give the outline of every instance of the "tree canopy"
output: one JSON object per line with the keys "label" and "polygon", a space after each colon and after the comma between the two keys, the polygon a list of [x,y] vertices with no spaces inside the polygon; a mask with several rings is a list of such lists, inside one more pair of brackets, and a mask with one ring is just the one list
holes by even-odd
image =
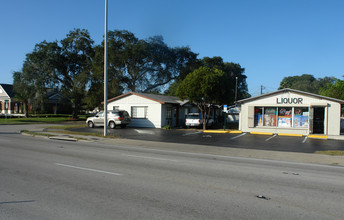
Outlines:
{"label": "tree canopy", "polygon": [[[246,79],[243,68],[238,64],[225,62],[219,57],[197,59],[197,54],[191,51],[190,47],[169,47],[164,41],[163,36],[154,36],[147,39],[139,39],[132,32],[125,30],[108,31],[108,96],[113,97],[128,91],[156,93],[163,93],[176,96],[178,85],[193,72],[201,67],[208,68],[205,72],[220,71],[223,75],[222,88],[227,92],[220,96],[216,97],[216,101],[225,102],[218,99],[226,97],[226,104],[234,103],[235,87],[237,81],[238,99],[248,97]],[[104,70],[104,44],[95,45],[88,31],[83,29],[74,29],[67,34],[65,38],[59,41],[50,42],[44,41],[35,45],[34,50],[26,55],[22,70],[13,74],[15,91],[20,99],[27,102],[35,100],[37,104],[44,103],[48,88],[57,90],[69,98],[73,105],[73,118],[77,116],[81,109],[92,109],[96,107],[100,107],[103,100]],[[221,91],[214,90],[211,94],[217,94]],[[40,105],[43,112],[45,105]]]}
{"label": "tree canopy", "polygon": [[[244,73],[245,69],[240,66],[240,64],[231,62],[224,62],[221,57],[204,57],[203,59],[194,61],[194,62],[188,64],[188,65],[185,69],[191,72],[201,67],[206,67],[223,71],[227,77],[226,86],[230,89],[228,94],[225,96],[233,98],[224,104],[233,104],[235,97],[236,88],[237,90],[237,100],[250,97],[247,86],[246,80],[247,76]],[[171,84],[168,90],[166,90],[166,94],[171,95],[177,95],[177,89],[182,80],[184,80],[187,74],[181,76]],[[237,88],[235,87],[237,82]]]}
{"label": "tree canopy", "polygon": [[[331,83],[327,84],[327,86],[321,89],[320,93],[321,95],[330,97],[338,99],[344,100],[344,80],[336,79],[334,83]],[[344,76],[343,77],[344,79]]]}
{"label": "tree canopy", "polygon": [[320,78],[316,79],[313,75],[308,74],[304,74],[300,76],[290,76],[283,78],[284,79],[280,82],[280,86],[279,89],[288,88],[299,90],[316,94],[320,94],[322,89],[328,85],[328,84],[332,84],[337,80],[333,77],[328,77]]}
{"label": "tree canopy", "polygon": [[232,89],[229,85],[230,81],[230,77],[226,73],[221,70],[214,68],[205,67],[201,67],[188,74],[178,87],[177,92],[178,97],[183,100],[188,99],[192,103],[196,104],[202,115],[203,123],[203,129],[206,129],[206,120],[208,120],[209,115],[212,105],[217,104],[223,104],[232,102],[234,98],[231,94]]}

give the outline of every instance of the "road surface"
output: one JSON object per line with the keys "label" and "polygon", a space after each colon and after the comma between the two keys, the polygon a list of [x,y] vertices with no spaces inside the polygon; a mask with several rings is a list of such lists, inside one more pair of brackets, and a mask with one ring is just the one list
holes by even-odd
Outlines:
{"label": "road surface", "polygon": [[344,167],[263,160],[180,152],[173,150],[157,150],[135,146],[123,146],[115,144],[77,142],[68,142],[23,136],[14,132],[0,132],[0,219],[342,219],[344,204]]}

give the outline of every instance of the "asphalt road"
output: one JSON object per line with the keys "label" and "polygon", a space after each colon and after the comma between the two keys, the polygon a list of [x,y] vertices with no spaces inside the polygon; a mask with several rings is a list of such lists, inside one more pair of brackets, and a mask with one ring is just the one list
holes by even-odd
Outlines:
{"label": "asphalt road", "polygon": [[121,146],[117,144],[74,142],[67,142],[23,136],[14,132],[0,132],[0,219],[342,219],[344,199],[344,167],[316,165],[243,158],[238,158],[192,153],[148,149],[135,146]]}
{"label": "asphalt road", "polygon": [[[192,144],[222,147],[253,149],[277,151],[292,152],[313,153],[317,151],[332,150],[344,150],[344,141],[340,140],[330,140],[308,139],[304,137],[268,136],[263,135],[241,134],[227,134],[203,133],[202,131],[190,129],[173,129],[169,130],[144,128],[124,128],[126,129],[117,128],[115,129],[108,129],[109,134],[129,139],[165,142],[174,143]],[[97,128],[83,128],[73,129],[74,131],[87,132],[94,132],[103,133],[103,127],[99,127]]]}

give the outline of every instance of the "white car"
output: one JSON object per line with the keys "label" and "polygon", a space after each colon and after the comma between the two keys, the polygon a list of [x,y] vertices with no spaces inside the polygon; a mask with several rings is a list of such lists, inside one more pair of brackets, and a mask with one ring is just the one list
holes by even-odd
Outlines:
{"label": "white car", "polygon": [[[111,129],[114,129],[118,124],[121,128],[125,128],[131,121],[131,119],[128,112],[124,110],[110,110],[106,112],[108,112],[107,121],[108,121],[107,124]],[[94,117],[90,117],[86,119],[86,123],[88,126],[88,127],[92,128],[96,126],[104,126],[104,112],[102,111],[100,112],[98,112]]]}
{"label": "white car", "polygon": [[[200,113],[189,113],[186,117],[185,124],[187,128],[192,127],[202,127],[203,125],[203,121]],[[214,123],[214,119],[210,117],[208,120],[207,127],[209,126],[212,127]]]}

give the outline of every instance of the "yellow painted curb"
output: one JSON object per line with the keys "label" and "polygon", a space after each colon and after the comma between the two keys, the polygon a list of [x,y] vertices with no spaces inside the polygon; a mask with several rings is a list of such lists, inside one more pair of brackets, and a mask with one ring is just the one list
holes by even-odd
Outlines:
{"label": "yellow painted curb", "polygon": [[328,136],[326,135],[308,135],[308,138],[312,138],[323,139],[328,139]]}
{"label": "yellow painted curb", "polygon": [[282,133],[278,133],[279,136],[288,136],[297,137],[301,137],[304,135],[300,134],[296,134]]}
{"label": "yellow painted curb", "polygon": [[273,135],[273,133],[265,132],[250,132],[250,134],[254,134],[263,135]]}
{"label": "yellow painted curb", "polygon": [[219,130],[205,130],[202,132],[207,133],[228,133],[228,131],[221,130],[223,131]]}
{"label": "yellow painted curb", "polygon": [[240,134],[244,132],[240,131],[228,131],[228,133],[233,133]]}
{"label": "yellow painted curb", "polygon": [[240,131],[232,131],[218,130],[205,130],[202,132],[207,133],[233,133],[240,134],[244,132]]}

